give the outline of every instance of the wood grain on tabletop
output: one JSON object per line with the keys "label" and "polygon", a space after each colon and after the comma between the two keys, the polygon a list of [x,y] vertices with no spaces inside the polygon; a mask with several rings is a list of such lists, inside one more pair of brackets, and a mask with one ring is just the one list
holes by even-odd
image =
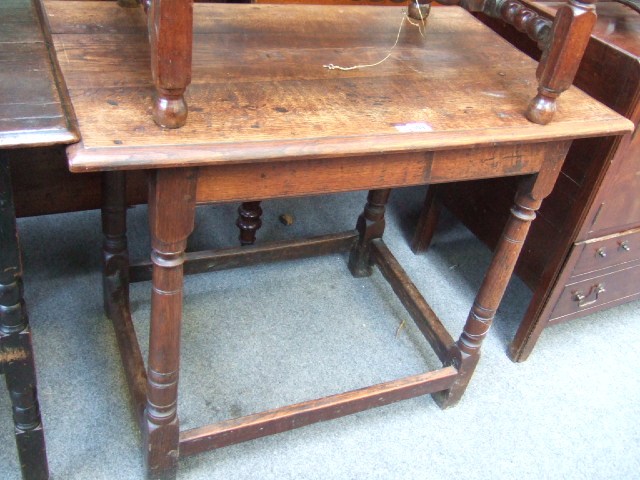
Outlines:
{"label": "wood grain on tabletop", "polygon": [[[145,20],[141,9],[122,9],[113,4],[98,2],[61,2],[52,0],[45,3],[59,61],[67,83],[83,137],[83,145],[72,154],[71,167],[77,171],[263,160],[277,158],[303,158],[368,153],[375,141],[380,153],[488,144],[512,138],[531,141],[615,133],[630,129],[630,124],[573,88],[562,96],[558,113],[552,124],[544,127],[527,122],[522,113],[536,92],[535,63],[509,45],[459,7],[445,7],[432,11],[424,39],[416,27],[405,24],[397,47],[389,59],[376,67],[347,71],[329,70],[322,65],[333,63],[344,66],[377,62],[386,56],[396,39],[403,11],[391,7],[195,4],[193,81],[186,94],[190,111],[187,125],[175,131],[158,128],[151,119],[152,88]],[[434,129],[430,134],[402,133],[397,128],[407,124]]]}
{"label": "wood grain on tabletop", "polygon": [[68,143],[76,140],[76,136],[71,130],[66,113],[62,106],[46,43],[42,31],[37,10],[31,0],[3,0],[0,4],[0,15],[2,19],[2,27],[0,31],[0,148],[47,145],[58,143]]}

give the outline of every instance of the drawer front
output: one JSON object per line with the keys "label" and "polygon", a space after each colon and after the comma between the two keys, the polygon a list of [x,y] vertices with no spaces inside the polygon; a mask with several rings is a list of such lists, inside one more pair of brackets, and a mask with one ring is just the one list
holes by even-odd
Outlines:
{"label": "drawer front", "polygon": [[583,242],[577,243],[573,255],[578,254],[579,258],[572,273],[572,278],[582,275],[588,272],[593,272],[616,265],[620,265],[640,259],[640,228],[621,233]]}
{"label": "drawer front", "polygon": [[601,309],[629,301],[640,297],[640,262],[632,262],[621,268],[599,275],[587,275],[579,281],[571,282],[565,286],[550,316],[549,323],[556,323],[589,314]]}

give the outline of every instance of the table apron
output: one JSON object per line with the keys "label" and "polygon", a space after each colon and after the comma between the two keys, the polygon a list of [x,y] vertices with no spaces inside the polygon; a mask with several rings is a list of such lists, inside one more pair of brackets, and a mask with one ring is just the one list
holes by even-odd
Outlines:
{"label": "table apron", "polygon": [[561,142],[548,142],[544,143],[504,145],[488,147],[433,151],[300,160],[261,162],[200,167],[196,197],[198,203],[212,202],[245,201],[324,194],[352,191],[408,186],[537,173],[548,155],[564,155],[564,148],[557,148]]}

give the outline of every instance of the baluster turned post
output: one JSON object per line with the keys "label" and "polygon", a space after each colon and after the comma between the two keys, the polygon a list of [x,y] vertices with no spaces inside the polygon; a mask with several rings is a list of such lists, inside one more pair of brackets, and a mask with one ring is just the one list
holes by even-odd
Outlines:
{"label": "baluster turned post", "polygon": [[557,108],[556,99],[564,91],[570,87],[575,76],[597,18],[595,10],[596,0],[588,0],[582,1],[570,0],[558,10],[554,21],[548,48],[544,51],[536,73],[539,83],[538,93],[528,106],[526,116],[529,120],[535,123],[546,124],[550,122]]}
{"label": "baluster turned post", "polygon": [[357,221],[356,228],[359,232],[359,236],[358,240],[351,251],[348,266],[353,276],[358,277],[363,277],[371,275],[372,271],[372,265],[370,251],[370,244],[373,239],[382,237],[386,225],[384,216],[387,202],[392,189],[370,190],[363,213],[359,217]]}
{"label": "baluster turned post", "polygon": [[179,128],[186,123],[188,109],[184,95],[187,87],[191,81],[193,22],[193,0],[164,0],[160,1],[142,0],[118,0],[118,6],[125,8],[133,8],[141,4],[147,14],[148,33],[151,53],[151,69],[156,91],[156,96],[153,108],[154,121],[160,126],[167,128]]}
{"label": "baluster turned post", "polygon": [[472,12],[482,12],[488,16],[501,19],[523,32],[536,42],[543,52],[536,74],[539,84],[538,93],[529,104],[525,113],[526,118],[532,122],[545,125],[551,121],[557,109],[557,99],[561,93],[568,89],[572,84],[597,18],[595,7],[597,0],[569,0],[558,11],[553,22],[525,7],[517,0],[437,0],[444,5],[458,5]]}
{"label": "baluster turned post", "polygon": [[236,224],[240,231],[239,237],[241,245],[252,245],[255,243],[257,230],[262,226],[261,216],[263,212],[259,201],[252,202],[244,202],[239,206],[238,211],[239,215]]}
{"label": "baluster turned post", "polygon": [[103,280],[104,306],[108,316],[111,320],[120,313],[124,305],[128,304],[129,298],[129,285],[128,270],[129,262],[126,229],[126,201],[125,197],[126,185],[126,174],[122,172],[105,172],[102,177],[103,206],[101,211],[103,234]]}
{"label": "baluster turned post", "polygon": [[45,442],[37,394],[35,367],[29,321],[23,296],[22,265],[16,224],[8,157],[0,154],[0,266],[0,345],[0,373],[4,373],[12,404],[15,436],[23,477],[34,480],[44,480],[49,478]]}
{"label": "baluster turned post", "polygon": [[179,451],[179,423],[177,415],[177,405],[183,284],[184,252],[188,238],[194,227],[197,169],[161,169],[152,173],[149,192],[149,218],[152,248],[151,258],[153,263],[151,314],[147,376],[146,424],[144,434],[148,478],[174,479],[176,474]]}
{"label": "baluster turned post", "polygon": [[[570,0],[558,10],[553,22],[528,9],[516,0],[483,0],[480,11],[492,17],[501,19],[512,25],[517,29],[528,34],[530,38],[537,42],[543,53],[536,74],[539,84],[538,93],[528,106],[525,115],[531,122],[545,125],[551,121],[557,109],[557,97],[571,86],[590,37],[596,18],[595,5],[597,0]],[[478,11],[475,5],[478,0],[469,0],[474,3],[473,11]]]}
{"label": "baluster turned post", "polygon": [[571,142],[559,144],[547,154],[540,173],[523,177],[520,184],[511,213],[500,239],[495,249],[492,261],[479,290],[461,335],[456,345],[451,362],[460,372],[456,381],[451,389],[433,394],[435,400],[443,409],[456,405],[462,396],[474,371],[480,357],[480,349],[483,341],[491,326],[495,314],[505,292],[529,229],[544,198],[549,195],[554,186]]}
{"label": "baluster turned post", "polygon": [[151,2],[148,8],[148,29],[151,48],[151,68],[156,90],[156,98],[154,106],[154,119],[158,125],[168,128],[179,128],[185,124],[188,111],[184,95],[187,87],[191,81],[192,46],[193,26],[193,0],[164,0]]}

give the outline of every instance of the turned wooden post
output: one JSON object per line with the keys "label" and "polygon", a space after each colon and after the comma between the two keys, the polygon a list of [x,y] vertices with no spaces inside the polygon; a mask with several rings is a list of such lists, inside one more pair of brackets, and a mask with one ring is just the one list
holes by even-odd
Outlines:
{"label": "turned wooden post", "polygon": [[538,93],[528,106],[525,115],[528,120],[540,124],[546,124],[551,121],[557,109],[556,101],[560,94],[569,88],[573,81],[597,18],[595,8],[596,0],[568,0],[566,4],[559,8],[553,22],[543,17],[522,5],[518,0],[439,0],[439,4],[458,5],[472,12],[482,12],[492,17],[501,19],[528,35],[544,51],[536,72],[539,84]]}
{"label": "turned wooden post", "polygon": [[255,243],[257,230],[262,226],[261,216],[263,212],[260,205],[261,201],[256,201],[254,202],[245,202],[240,205],[238,209],[239,216],[236,222],[237,227],[240,229],[240,233],[239,237],[241,245],[252,245]]}
{"label": "turned wooden post", "polygon": [[129,286],[128,269],[129,263],[126,230],[126,199],[125,195],[126,183],[126,174],[122,171],[116,172],[105,172],[102,176],[102,188],[103,202],[101,215],[102,219],[103,239],[103,285],[104,307],[108,317],[113,320],[129,302]]}
{"label": "turned wooden post", "polygon": [[363,277],[371,275],[372,271],[372,263],[370,257],[370,243],[373,239],[382,237],[385,227],[385,220],[384,216],[391,189],[370,190],[363,213],[359,216],[356,227],[359,233],[359,239],[350,252],[349,264],[349,268],[353,276],[358,277]]}
{"label": "turned wooden post", "polygon": [[539,83],[538,93],[528,106],[526,116],[532,122],[546,124],[551,121],[557,108],[556,101],[559,95],[571,86],[590,37],[591,32],[596,21],[595,0],[570,0],[559,9],[555,17],[548,47],[544,52],[536,72]]}
{"label": "turned wooden post", "polygon": [[590,37],[591,32],[596,21],[595,0],[570,0],[558,10],[553,22],[525,7],[516,0],[466,0],[471,6],[462,5],[473,11],[481,11],[490,16],[504,20],[533,39],[543,51],[536,73],[539,84],[538,93],[528,106],[525,115],[532,123],[547,124],[552,120],[557,108],[556,101],[560,94],[571,86]]}
{"label": "turned wooden post", "polygon": [[459,370],[459,374],[453,386],[448,390],[434,394],[434,398],[441,408],[447,408],[456,405],[462,396],[474,371],[480,357],[480,348],[485,337],[490,328],[496,312],[512,275],[514,268],[530,226],[542,201],[552,190],[569,147],[570,141],[548,150],[540,173],[524,177],[521,181],[510,216],[497,245],[490,265],[473,304],[462,333],[453,352],[451,363]]}
{"label": "turned wooden post", "polygon": [[145,440],[145,450],[148,478],[175,479],[179,450],[179,424],[177,414],[177,393],[179,370],[180,336],[182,305],[184,252],[189,234],[193,231],[194,225],[197,168],[158,169],[151,174],[149,193],[149,215],[152,249],[151,257],[153,265],[151,316],[147,373],[147,394]]}
{"label": "turned wooden post", "polygon": [[150,3],[148,10],[148,29],[151,48],[151,68],[156,90],[156,98],[154,106],[154,119],[158,125],[168,128],[178,128],[185,124],[187,117],[187,106],[184,96],[185,91],[191,80],[192,45],[193,27],[193,0],[158,0]]}
{"label": "turned wooden post", "polygon": [[144,425],[143,419],[146,400],[146,378],[144,374],[144,365],[134,329],[131,322],[131,314],[129,308],[129,260],[126,230],[127,207],[126,198],[126,173],[122,171],[109,171],[102,174],[102,203],[103,253],[103,295],[105,312],[113,325],[119,345],[122,361],[133,402],[137,419],[140,425]]}
{"label": "turned wooden post", "polygon": [[0,372],[4,373],[12,404],[16,441],[23,477],[24,479],[43,480],[49,477],[44,437],[37,395],[35,367],[29,323],[23,296],[22,268],[8,159],[0,151]]}

